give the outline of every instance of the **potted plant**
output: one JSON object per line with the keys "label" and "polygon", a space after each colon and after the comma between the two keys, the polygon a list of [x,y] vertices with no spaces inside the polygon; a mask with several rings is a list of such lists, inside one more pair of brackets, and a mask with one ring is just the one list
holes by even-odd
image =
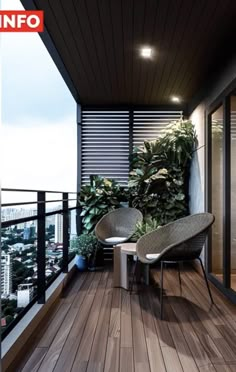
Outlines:
{"label": "potted plant", "polygon": [[101,245],[97,240],[95,248],[91,255],[89,256],[88,263],[88,270],[92,271],[101,270],[104,268],[104,253],[102,243]]}
{"label": "potted plant", "polygon": [[82,235],[73,238],[71,242],[71,249],[76,251],[75,262],[75,264],[81,272],[87,270],[88,266],[88,261],[90,257],[96,249],[97,244],[97,240],[94,234],[80,234]]}

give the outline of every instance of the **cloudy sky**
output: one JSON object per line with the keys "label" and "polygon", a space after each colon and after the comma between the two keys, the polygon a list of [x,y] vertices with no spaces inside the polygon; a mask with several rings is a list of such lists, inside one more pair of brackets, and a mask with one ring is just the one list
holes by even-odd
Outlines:
{"label": "cloudy sky", "polygon": [[[2,159],[2,187],[69,191],[76,191],[76,104],[67,87],[38,35],[31,33],[6,33],[1,35],[2,90]],[[2,9],[23,9],[19,0],[2,0]]]}

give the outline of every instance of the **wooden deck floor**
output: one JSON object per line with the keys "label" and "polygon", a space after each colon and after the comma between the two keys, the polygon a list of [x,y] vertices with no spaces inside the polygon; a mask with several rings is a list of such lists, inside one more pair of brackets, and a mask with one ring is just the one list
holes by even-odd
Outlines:
{"label": "wooden deck floor", "polygon": [[[131,295],[124,290],[112,287],[112,272],[78,274],[52,316],[39,334],[37,341],[19,370],[25,372],[71,372],[98,372],[102,371],[119,372],[151,372],[207,371],[228,372],[236,371],[236,307],[230,303],[211,285],[216,306],[210,307],[208,296],[204,282],[198,273],[186,269],[182,274],[182,298],[180,294],[177,273],[173,268],[165,271],[164,284],[168,297],[165,298],[165,321],[159,321],[159,309],[158,288],[154,286],[146,287],[139,287],[137,292]],[[155,272],[154,276],[158,279],[159,272]]]}

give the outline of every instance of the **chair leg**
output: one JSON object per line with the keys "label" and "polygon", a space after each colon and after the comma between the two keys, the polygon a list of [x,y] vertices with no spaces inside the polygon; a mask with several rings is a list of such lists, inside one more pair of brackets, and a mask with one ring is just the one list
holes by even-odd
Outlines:
{"label": "chair leg", "polygon": [[133,270],[131,283],[130,288],[130,294],[132,294],[133,289],[134,279],[136,274],[138,261],[138,257],[135,262]]}
{"label": "chair leg", "polygon": [[181,279],[181,275],[180,271],[181,267],[181,262],[178,262],[178,276],[179,280],[180,292],[182,292],[182,288],[181,283],[182,285]]}
{"label": "chair leg", "polygon": [[163,317],[163,282],[164,276],[163,278],[164,270],[164,263],[165,262],[161,261],[161,279],[160,286],[161,284],[160,293],[160,318],[162,321]]}
{"label": "chair leg", "polygon": [[200,262],[204,277],[207,287],[210,299],[211,299],[211,303],[214,304],[213,298],[211,292],[210,288],[206,274],[201,258],[199,257],[198,259]]}

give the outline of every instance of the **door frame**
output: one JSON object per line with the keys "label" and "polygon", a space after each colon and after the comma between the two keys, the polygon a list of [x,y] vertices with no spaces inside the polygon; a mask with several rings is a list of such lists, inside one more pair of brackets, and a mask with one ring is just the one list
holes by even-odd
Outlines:
{"label": "door frame", "polygon": [[232,302],[236,303],[236,292],[230,288],[231,284],[230,278],[231,270],[231,140],[230,99],[232,93],[232,89],[227,95],[225,91],[210,105],[209,105],[206,111],[205,122],[205,136],[206,140],[205,155],[205,203],[207,212],[212,212],[212,138],[211,133],[212,115],[222,104],[223,110],[223,280],[221,283],[212,272],[212,234],[210,234],[206,245],[205,265],[207,270],[208,277],[226,296],[230,298]]}

